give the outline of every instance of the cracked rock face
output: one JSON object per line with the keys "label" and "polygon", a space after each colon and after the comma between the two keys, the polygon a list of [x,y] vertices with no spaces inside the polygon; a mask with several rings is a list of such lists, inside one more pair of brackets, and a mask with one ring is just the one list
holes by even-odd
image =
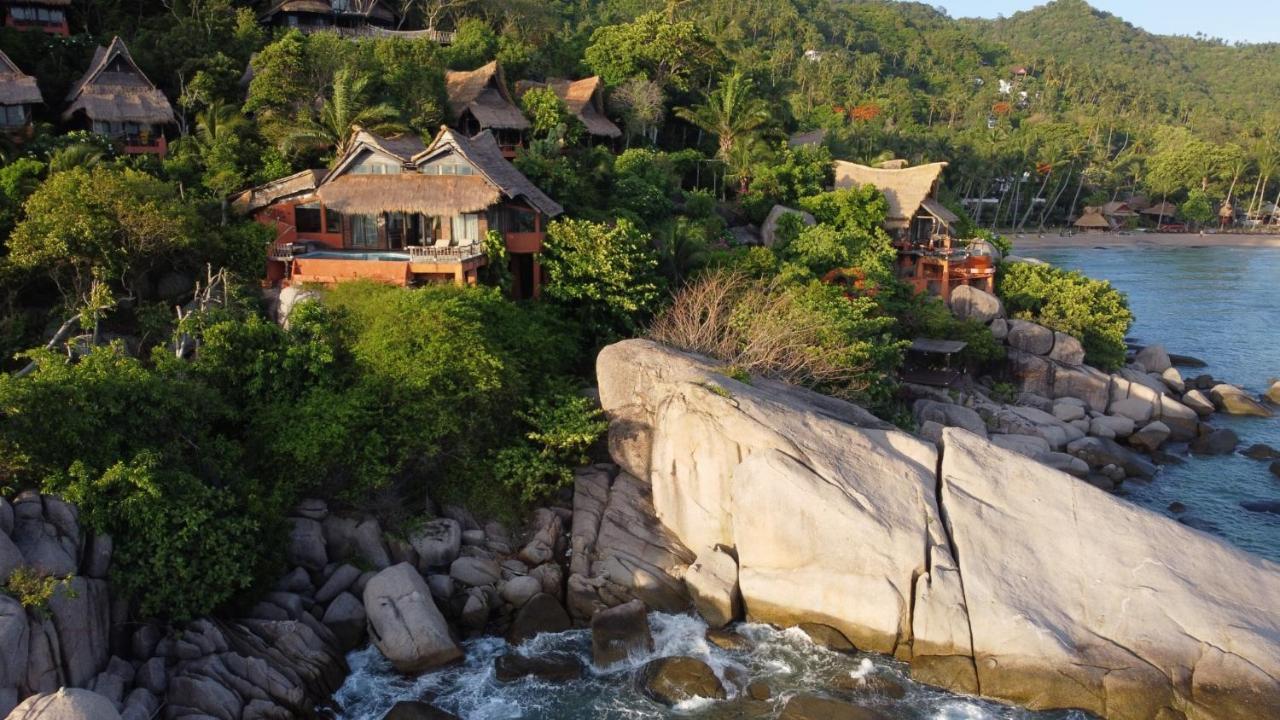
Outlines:
{"label": "cracked rock face", "polygon": [[426,582],[410,563],[401,563],[382,571],[370,580],[363,593],[371,638],[383,655],[402,673],[412,674],[443,665],[462,657],[462,652],[451,637],[445,620],[436,606]]}
{"label": "cracked rock face", "polygon": [[[912,663],[912,673],[923,681],[1041,708],[1081,708],[1114,719],[1173,718],[1232,720],[1261,717],[1260,709],[1280,706],[1280,568],[955,427],[943,430],[941,462],[931,445],[878,424],[854,406],[769,382],[744,385],[717,374],[714,363],[635,339],[606,348],[597,359],[601,399],[611,422],[610,446],[616,460],[649,487],[657,519],[688,548],[722,546],[736,554],[742,597],[748,618],[783,624],[820,623],[836,628],[862,649],[891,653]],[[611,489],[606,478],[591,508],[588,483],[580,485],[584,511],[599,512]]]}

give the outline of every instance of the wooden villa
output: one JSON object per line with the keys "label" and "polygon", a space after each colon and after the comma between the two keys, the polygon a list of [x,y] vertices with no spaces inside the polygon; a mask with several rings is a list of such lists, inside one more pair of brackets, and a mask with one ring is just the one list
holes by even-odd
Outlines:
{"label": "wooden villa", "polygon": [[168,151],[163,129],[175,121],[174,110],[166,96],[139,69],[122,40],[116,36],[108,47],[97,48],[89,69],[73,87],[67,97],[68,107],[63,114],[63,120],[70,124],[110,138],[121,145],[125,154],[153,154],[162,156]]}
{"label": "wooden villa", "polygon": [[472,71],[450,71],[446,73],[446,88],[452,126],[469,137],[486,130],[492,134],[500,147],[503,157],[510,159],[515,157],[516,149],[523,144],[523,134],[531,125],[514,101],[507,87],[501,67],[496,60]]}
{"label": "wooden villa", "polygon": [[517,95],[521,97],[529,90],[542,87],[550,87],[566,106],[570,112],[582,122],[588,135],[593,138],[611,141],[621,137],[622,130],[606,116],[605,110],[603,81],[597,76],[577,80],[571,80],[560,78],[548,78],[545,82],[523,81],[517,83]]}
{"label": "wooden villa", "polygon": [[1101,207],[1097,206],[1086,206],[1083,211],[1082,215],[1073,223],[1074,227],[1084,230],[1096,230],[1109,231],[1115,229],[1115,224],[1103,212]]}
{"label": "wooden villa", "polygon": [[872,185],[884,194],[888,206],[884,227],[891,237],[898,254],[897,275],[920,292],[927,292],[948,301],[953,287],[971,285],[989,292],[994,292],[995,269],[993,257],[987,252],[962,246],[954,237],[953,230],[958,218],[936,198],[941,173],[948,163],[942,162],[906,168],[904,161],[890,161],[876,168],[843,161],[835,161],[835,185],[836,189]]}
{"label": "wooden villa", "polygon": [[20,30],[33,30],[66,37],[70,36],[67,12],[72,4],[71,0],[0,0],[3,9],[5,26]]}
{"label": "wooden villa", "polygon": [[398,18],[391,5],[383,0],[284,0],[275,3],[260,16],[260,21],[269,26],[295,28],[303,32],[348,29],[355,30],[370,27],[392,28],[396,26]]}
{"label": "wooden villa", "polygon": [[35,79],[23,73],[6,54],[0,51],[0,130],[12,136],[29,136],[32,126],[32,106],[42,104],[42,96]]}
{"label": "wooden villa", "polygon": [[329,171],[308,170],[247,191],[232,198],[232,208],[276,229],[276,238],[268,252],[268,281],[275,285],[310,283],[329,284],[362,277],[404,286],[440,281],[475,285],[480,268],[488,263],[482,244],[487,232],[498,231],[504,239],[514,280],[513,294],[520,299],[539,296],[543,276],[536,255],[542,251],[547,220],[563,210],[506,160],[492,134],[486,131],[470,138],[444,127],[427,147],[418,138],[383,138],[361,129],[349,149]]}

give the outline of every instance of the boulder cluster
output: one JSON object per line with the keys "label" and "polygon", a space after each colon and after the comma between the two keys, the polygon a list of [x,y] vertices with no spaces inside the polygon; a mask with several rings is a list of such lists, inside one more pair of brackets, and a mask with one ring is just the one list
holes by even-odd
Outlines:
{"label": "boulder cluster", "polygon": [[[942,428],[936,443],[891,428],[855,406],[758,377],[746,383],[719,373],[714,362],[636,339],[605,348],[596,361],[601,400],[610,421],[609,448],[629,492],[646,489],[659,524],[694,555],[689,565],[674,567],[697,609],[712,624],[743,619],[805,629],[817,643],[895,655],[923,682],[1043,709],[1076,707],[1117,720],[1253,718],[1260,708],[1280,707],[1280,608],[1263,600],[1280,592],[1280,567],[1099,489],[991,439],[998,436],[1035,438],[1094,468],[1114,464],[1133,475],[1151,464],[1110,438],[1064,435],[1095,406],[1100,417],[1119,417],[1106,374],[1106,401],[1020,414],[1004,405],[1008,427],[1044,428],[1044,432],[992,432],[981,412],[960,405],[920,407]],[[872,717],[830,692],[826,697],[804,696],[786,717]],[[1072,455],[1071,443],[1097,439],[1099,453],[1122,449],[1111,458]],[[697,686],[701,669],[672,660],[661,667]],[[708,641],[733,643],[733,637],[708,634]],[[672,697],[668,682],[651,692]]]}
{"label": "boulder cluster", "polygon": [[1173,360],[1189,365],[1201,364],[1191,358],[1173,357],[1160,345],[1137,348],[1126,366],[1111,374],[1084,364],[1085,349],[1077,339],[1026,320],[1008,319],[1000,299],[986,292],[967,286],[955,289],[950,303],[956,316],[986,323],[996,338],[1006,345],[1007,375],[1014,388],[1013,397],[999,397],[993,381],[947,391],[918,386],[909,388],[918,396],[913,412],[924,436],[938,441],[943,427],[960,427],[988,438],[991,442],[1111,490],[1127,479],[1151,480],[1159,465],[1178,460],[1164,449],[1175,444],[1199,455],[1234,453],[1240,441],[1232,430],[1214,427],[1208,422],[1214,414],[1270,416],[1273,410],[1238,386],[1220,382],[1206,374],[1184,379]]}

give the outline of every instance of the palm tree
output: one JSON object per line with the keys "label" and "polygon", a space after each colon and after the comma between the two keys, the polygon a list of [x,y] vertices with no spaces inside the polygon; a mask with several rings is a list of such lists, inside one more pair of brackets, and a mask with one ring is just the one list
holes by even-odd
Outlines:
{"label": "palm tree", "polygon": [[768,103],[755,94],[754,82],[737,71],[722,79],[720,86],[705,97],[704,102],[696,107],[681,107],[674,110],[677,116],[718,138],[717,158],[726,163],[731,161],[735,144],[750,136],[754,135],[770,123],[772,116]]}
{"label": "palm tree", "polygon": [[408,129],[399,120],[399,111],[388,103],[370,104],[367,98],[370,82],[369,76],[358,74],[350,68],[344,68],[335,73],[331,96],[324,100],[318,111],[303,115],[296,126],[282,141],[282,149],[287,152],[311,149],[325,150],[333,149],[338,156],[344,154],[354,136],[353,129],[358,126],[382,135],[392,135],[404,132]]}
{"label": "palm tree", "polygon": [[104,152],[102,148],[91,143],[83,142],[69,145],[50,152],[48,156],[49,170],[50,174],[71,170],[75,168],[91,168],[99,163],[104,157]]}
{"label": "palm tree", "polygon": [[220,100],[216,100],[196,116],[196,133],[192,136],[201,156],[206,156],[219,141],[243,132],[247,125],[247,121],[237,108]]}

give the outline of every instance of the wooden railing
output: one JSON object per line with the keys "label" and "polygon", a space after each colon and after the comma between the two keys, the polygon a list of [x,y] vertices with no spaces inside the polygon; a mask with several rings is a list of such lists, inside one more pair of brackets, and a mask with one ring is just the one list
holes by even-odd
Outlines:
{"label": "wooden railing", "polygon": [[409,254],[411,262],[455,263],[462,262],[484,256],[483,248],[478,242],[467,245],[459,246],[410,246],[406,248]]}

